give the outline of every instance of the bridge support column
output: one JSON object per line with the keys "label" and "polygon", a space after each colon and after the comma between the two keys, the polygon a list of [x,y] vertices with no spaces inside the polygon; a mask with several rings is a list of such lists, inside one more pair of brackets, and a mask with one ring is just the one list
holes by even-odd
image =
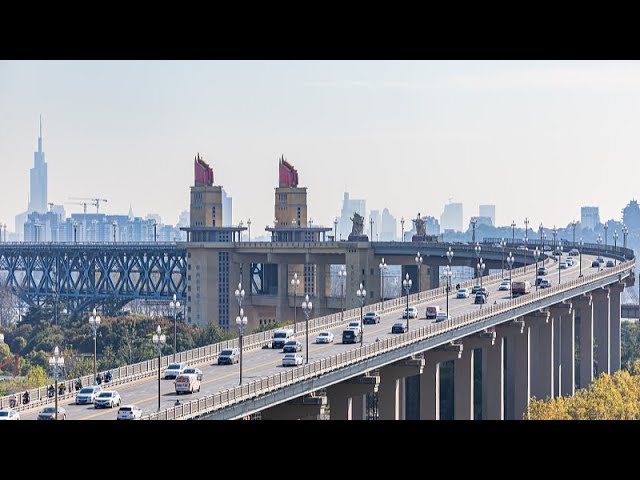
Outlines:
{"label": "bridge support column", "polygon": [[554,394],[554,320],[550,315],[549,311],[540,311],[525,316],[525,321],[530,322],[533,332],[534,341],[532,342],[534,350],[533,355],[535,359],[532,363],[533,369],[533,387],[531,393],[537,399],[553,398]]}
{"label": "bridge support column", "polygon": [[[428,265],[429,275],[429,283],[428,290],[429,289],[438,288],[440,279],[439,270],[439,265]],[[423,289],[427,289],[423,286],[420,287]]]}
{"label": "bridge support column", "polygon": [[482,355],[482,420],[504,420],[504,336],[496,328],[496,336],[493,346],[489,346],[483,350]]}
{"label": "bridge support column", "polygon": [[261,416],[263,420],[319,420],[324,413],[327,402],[327,397],[323,396],[306,395],[272,407],[262,411]]}
{"label": "bridge support column", "polygon": [[[323,261],[318,261],[315,265],[316,277],[315,282],[316,298],[314,301],[314,310],[317,308],[316,316],[327,315],[327,303],[326,292],[327,270],[326,268],[327,264]],[[316,308],[316,302],[318,303]]]}
{"label": "bridge support column", "polygon": [[474,410],[474,353],[476,349],[480,349],[484,352],[494,344],[496,335],[494,331],[488,331],[466,337],[460,340],[463,345],[463,351],[460,359],[455,360],[454,365],[454,418],[457,420],[474,420]]}
{"label": "bridge support column", "polygon": [[[331,420],[343,420],[364,419],[363,399],[366,394],[377,392],[380,384],[380,377],[374,376],[363,375],[332,386],[327,388],[327,397],[329,402],[330,414]],[[354,410],[358,417],[354,415]],[[359,406],[356,404],[360,402]]]}
{"label": "bridge support column", "polygon": [[593,304],[591,294],[572,299],[573,304],[579,314],[580,320],[579,336],[580,342],[580,361],[579,370],[580,388],[585,388],[589,386],[593,379],[593,358],[594,354],[593,341],[594,326],[593,315]]}
{"label": "bridge support column", "polygon": [[[288,315],[289,310],[288,297],[288,263],[278,262],[277,265],[277,276],[278,280],[277,293],[276,318],[276,322],[284,322],[289,320]],[[303,294],[301,298],[305,298]]]}
{"label": "bridge support column", "polygon": [[624,284],[618,284],[610,285],[610,333],[611,337],[610,360],[610,369],[611,373],[621,369],[621,294],[624,289]]}
{"label": "bridge support column", "polygon": [[352,420],[366,420],[366,395],[357,395],[352,398]]}
{"label": "bridge support column", "polygon": [[459,344],[451,344],[449,345],[440,347],[424,352],[425,366],[424,371],[420,377],[420,420],[440,420],[440,384],[439,369],[440,363],[461,358],[463,346]]}
{"label": "bridge support column", "polygon": [[597,374],[603,373],[610,373],[610,297],[608,288],[603,288],[592,292],[594,303],[594,326],[597,349],[596,353],[597,367]]}
{"label": "bridge support column", "polygon": [[574,384],[573,375],[575,374],[574,359],[575,355],[574,340],[573,311],[571,303],[560,303],[550,307],[550,313],[553,318],[554,338],[554,352],[553,356],[554,364],[554,396],[568,395],[572,395],[574,390]]}
{"label": "bridge support column", "polygon": [[401,406],[405,399],[401,396],[402,390],[400,382],[404,382],[404,378],[409,376],[422,374],[425,362],[424,358],[411,358],[380,368],[380,385],[378,391],[378,410],[380,420],[400,420],[403,410]]}
{"label": "bridge support column", "polygon": [[516,320],[508,324],[500,327],[507,328],[512,325],[513,330],[509,331],[509,335],[507,341],[507,380],[506,384],[508,405],[506,418],[521,420],[528,407],[529,401],[531,394],[531,379],[530,366],[531,352],[530,348],[531,338],[531,328],[529,323],[522,320]]}

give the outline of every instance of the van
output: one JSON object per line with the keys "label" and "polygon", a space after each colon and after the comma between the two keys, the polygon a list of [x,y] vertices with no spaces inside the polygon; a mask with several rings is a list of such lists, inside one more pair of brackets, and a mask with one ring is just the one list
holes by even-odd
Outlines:
{"label": "van", "polygon": [[277,329],[274,333],[271,342],[271,347],[275,349],[279,349],[283,348],[285,343],[289,340],[295,339],[294,334],[294,330],[290,328],[286,329]]}
{"label": "van", "polygon": [[347,329],[342,332],[342,344],[356,343],[360,342],[362,333],[360,329]]}
{"label": "van", "polygon": [[428,305],[426,308],[426,320],[435,319],[440,311],[440,309],[438,305]]}
{"label": "van", "polygon": [[197,378],[197,374],[183,374],[178,376],[174,382],[176,394],[185,393],[193,393],[194,391],[199,392],[201,387],[201,382]]}

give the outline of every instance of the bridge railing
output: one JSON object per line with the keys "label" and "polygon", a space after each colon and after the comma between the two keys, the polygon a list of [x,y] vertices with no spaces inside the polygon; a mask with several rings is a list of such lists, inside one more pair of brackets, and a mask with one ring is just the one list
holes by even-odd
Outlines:
{"label": "bridge railing", "polygon": [[618,275],[634,266],[636,260],[629,260],[617,266],[583,276],[548,288],[492,305],[483,305],[476,311],[458,316],[442,322],[427,325],[415,330],[363,346],[267,377],[175,406],[143,417],[144,419],[159,420],[185,419],[205,414],[233,404],[248,400],[270,392],[347,366],[390,351],[405,347],[413,343],[463,327],[509,311],[515,308],[535,303],[545,298],[569,291],[597,280]]}

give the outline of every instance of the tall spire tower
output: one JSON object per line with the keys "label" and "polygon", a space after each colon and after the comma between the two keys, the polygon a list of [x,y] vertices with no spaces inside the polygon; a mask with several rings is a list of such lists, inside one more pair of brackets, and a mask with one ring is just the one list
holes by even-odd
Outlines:
{"label": "tall spire tower", "polygon": [[38,145],[38,151],[34,152],[34,166],[30,171],[30,197],[29,201],[28,212],[35,212],[47,213],[47,208],[48,198],[47,185],[48,181],[47,176],[47,165],[45,159],[45,154],[42,148],[42,119],[40,115]]}

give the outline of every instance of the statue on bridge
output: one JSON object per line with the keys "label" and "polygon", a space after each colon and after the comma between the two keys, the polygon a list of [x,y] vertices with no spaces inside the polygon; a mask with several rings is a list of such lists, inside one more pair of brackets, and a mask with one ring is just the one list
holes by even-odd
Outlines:
{"label": "statue on bridge", "polygon": [[418,212],[417,218],[413,219],[414,224],[416,229],[416,234],[412,236],[412,242],[433,242],[437,241],[437,236],[433,235],[426,235],[426,222],[421,216]]}
{"label": "statue on bridge", "polygon": [[352,232],[349,234],[348,239],[350,241],[369,241],[368,236],[363,234],[364,226],[364,217],[356,212],[355,211],[353,216],[350,220],[352,221]]}

